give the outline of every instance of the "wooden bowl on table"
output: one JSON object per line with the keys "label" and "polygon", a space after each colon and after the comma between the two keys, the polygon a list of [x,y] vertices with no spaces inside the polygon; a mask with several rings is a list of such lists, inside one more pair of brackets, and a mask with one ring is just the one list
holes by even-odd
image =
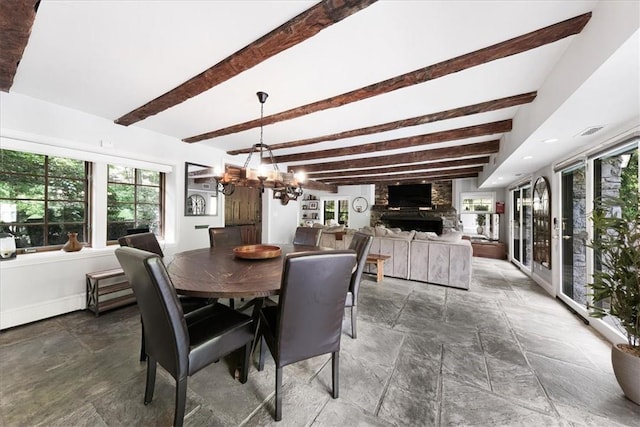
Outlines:
{"label": "wooden bowl on table", "polygon": [[268,259],[275,258],[280,256],[282,252],[280,247],[276,246],[268,245],[243,245],[233,249],[234,255],[239,258],[246,259]]}

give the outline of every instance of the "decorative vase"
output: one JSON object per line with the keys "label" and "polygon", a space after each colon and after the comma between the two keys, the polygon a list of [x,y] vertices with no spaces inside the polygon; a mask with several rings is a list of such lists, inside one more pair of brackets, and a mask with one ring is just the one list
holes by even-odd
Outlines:
{"label": "decorative vase", "polygon": [[614,344],[612,347],[611,359],[614,373],[618,382],[626,397],[640,406],[640,381],[637,380],[640,378],[640,357],[635,356],[620,349],[619,345]]}
{"label": "decorative vase", "polygon": [[62,248],[63,251],[70,252],[80,251],[82,248],[82,244],[78,241],[77,234],[76,232],[69,232],[68,235],[68,240],[64,245]]}
{"label": "decorative vase", "polygon": [[484,227],[482,226],[478,226],[476,230],[477,232],[477,234],[482,235],[484,232]]}

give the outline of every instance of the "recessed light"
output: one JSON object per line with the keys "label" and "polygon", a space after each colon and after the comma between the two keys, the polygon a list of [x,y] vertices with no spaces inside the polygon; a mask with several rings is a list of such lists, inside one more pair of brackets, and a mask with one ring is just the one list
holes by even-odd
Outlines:
{"label": "recessed light", "polygon": [[547,144],[557,142],[558,140],[558,138],[551,138],[549,139],[543,140],[542,142]]}
{"label": "recessed light", "polygon": [[533,158],[533,156],[529,155],[528,156],[524,156],[523,159],[524,160],[528,160]]}
{"label": "recessed light", "polygon": [[503,180],[505,178],[501,177],[496,178],[499,180]]}

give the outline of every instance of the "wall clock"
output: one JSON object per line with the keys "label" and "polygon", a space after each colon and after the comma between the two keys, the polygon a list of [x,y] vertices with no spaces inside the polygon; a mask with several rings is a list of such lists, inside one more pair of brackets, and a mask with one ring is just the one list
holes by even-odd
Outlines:
{"label": "wall clock", "polygon": [[354,210],[359,213],[363,213],[364,212],[368,209],[369,205],[368,201],[363,197],[357,197],[353,200],[352,205]]}

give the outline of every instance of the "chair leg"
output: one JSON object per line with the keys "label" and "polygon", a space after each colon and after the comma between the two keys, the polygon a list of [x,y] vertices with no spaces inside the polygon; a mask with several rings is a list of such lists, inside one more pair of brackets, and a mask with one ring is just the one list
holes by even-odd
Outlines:
{"label": "chair leg", "polygon": [[176,400],[175,404],[174,425],[176,427],[180,427],[183,425],[185,409],[186,404],[187,382],[187,377],[185,377],[176,381]]}
{"label": "chair leg", "polygon": [[352,333],[352,339],[356,339],[357,337],[357,305],[356,307],[355,305],[351,307],[351,313]]}
{"label": "chair leg", "polygon": [[248,379],[248,374],[250,363],[252,344],[252,342],[250,342],[245,345],[243,352],[243,356],[242,371],[240,375],[240,383],[245,384]]}
{"label": "chair leg", "polygon": [[276,368],[276,380],[275,403],[275,421],[281,421],[282,417],[282,372],[283,368]]}
{"label": "chair leg", "polygon": [[229,307],[233,309],[235,309],[235,300],[232,298],[230,298],[229,301]]}
{"label": "chair leg", "polygon": [[144,325],[141,318],[140,320],[141,324],[141,342],[140,361],[142,362],[147,360],[147,358],[145,342]]}
{"label": "chair leg", "polygon": [[339,397],[339,352],[332,352],[332,387],[333,391],[332,396],[335,399]]}
{"label": "chair leg", "polygon": [[265,336],[261,336],[260,345],[260,349],[258,367],[258,371],[262,371],[264,369],[265,357],[265,353],[266,341],[264,337]]}
{"label": "chair leg", "polygon": [[153,397],[155,384],[156,374],[157,361],[149,356],[147,364],[147,369],[146,386],[145,391],[144,404],[147,405],[152,401]]}

